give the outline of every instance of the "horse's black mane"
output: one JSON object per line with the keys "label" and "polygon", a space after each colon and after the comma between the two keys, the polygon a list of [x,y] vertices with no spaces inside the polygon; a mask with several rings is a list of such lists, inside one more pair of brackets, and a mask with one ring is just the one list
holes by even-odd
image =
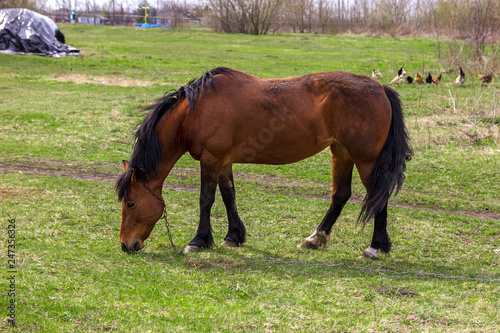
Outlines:
{"label": "horse's black mane", "polygon": [[188,84],[183,86],[177,90],[168,91],[164,96],[151,105],[145,108],[145,110],[152,110],[141,123],[134,136],[134,148],[129,163],[129,169],[120,176],[116,182],[116,190],[120,201],[129,195],[130,187],[130,182],[133,171],[137,177],[142,181],[146,181],[148,177],[156,173],[157,166],[163,156],[162,144],[157,134],[156,127],[159,120],[180,101],[186,98],[190,109],[193,109],[199,97],[204,93],[206,93],[215,87],[214,76],[220,74],[230,75],[231,69],[223,67],[219,67],[209,71],[199,78],[191,80]]}

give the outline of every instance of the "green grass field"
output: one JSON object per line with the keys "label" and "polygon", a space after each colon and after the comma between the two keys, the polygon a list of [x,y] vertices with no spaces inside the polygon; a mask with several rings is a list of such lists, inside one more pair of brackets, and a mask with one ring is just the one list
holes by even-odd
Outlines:
{"label": "green grass field", "polygon": [[[0,56],[0,196],[2,276],[0,287],[0,320],[10,316],[10,300],[15,300],[16,329],[0,322],[0,330],[26,332],[373,332],[499,332],[500,324],[500,80],[482,88],[475,77],[481,67],[465,50],[457,57],[451,57],[458,44],[432,38],[402,38],[309,34],[256,36],[219,34],[204,30],[172,31],[61,25],[67,43],[83,50],[80,56],[52,59],[35,56]],[[145,249],[135,254],[122,253],[119,241],[121,206],[114,191],[114,181],[121,172],[121,160],[130,158],[134,128],[145,116],[141,108],[213,67],[226,66],[261,77],[286,77],[336,69],[369,75],[374,67],[384,73],[383,83],[389,83],[403,63],[408,74],[447,71],[440,86],[403,85],[394,88],[401,94],[415,155],[408,165],[407,179],[401,193],[390,201],[388,227],[394,250],[376,262],[357,258],[370,242],[372,227],[355,224],[364,190],[356,174],[353,183],[353,195],[334,228],[330,248],[316,251],[297,250],[296,246],[315,229],[328,209],[331,184],[329,151],[295,164],[282,166],[234,165],[238,207],[248,229],[247,242],[239,248],[220,247],[228,225],[224,205],[219,195],[211,212],[216,247],[202,252],[181,255],[172,250],[163,222],[158,222]],[[188,156],[183,156],[165,183],[164,193],[174,242],[181,248],[194,236],[199,212],[199,165]],[[465,86],[446,85],[454,80],[460,64],[467,74]],[[494,61],[500,46],[488,48],[485,58]],[[11,275],[15,275],[15,297],[9,297]],[[14,238],[16,252],[7,252]],[[15,239],[9,231],[15,219]]]}

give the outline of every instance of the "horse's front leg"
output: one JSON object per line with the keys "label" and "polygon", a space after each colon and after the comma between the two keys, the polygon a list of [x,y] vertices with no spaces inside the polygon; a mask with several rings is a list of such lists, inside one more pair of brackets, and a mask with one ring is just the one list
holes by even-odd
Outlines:
{"label": "horse's front leg", "polygon": [[223,245],[230,247],[235,247],[244,243],[246,235],[246,229],[238,214],[235,196],[235,191],[232,168],[232,164],[227,164],[222,170],[219,180],[219,188],[226,208],[228,219],[228,232],[224,239]]}
{"label": "horse's front leg", "polygon": [[200,204],[200,214],[199,225],[195,236],[184,250],[184,252],[192,252],[211,247],[214,243],[210,221],[210,214],[212,206],[214,202],[217,184],[221,171],[221,167],[219,161],[208,162],[201,159],[201,179]]}

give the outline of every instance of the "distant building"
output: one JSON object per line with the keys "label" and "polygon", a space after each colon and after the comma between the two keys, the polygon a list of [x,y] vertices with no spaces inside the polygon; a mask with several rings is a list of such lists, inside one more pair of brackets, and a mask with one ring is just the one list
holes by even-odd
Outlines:
{"label": "distant building", "polygon": [[107,24],[108,20],[107,18],[100,15],[84,14],[82,15],[76,15],[76,22],[79,24],[98,25]]}

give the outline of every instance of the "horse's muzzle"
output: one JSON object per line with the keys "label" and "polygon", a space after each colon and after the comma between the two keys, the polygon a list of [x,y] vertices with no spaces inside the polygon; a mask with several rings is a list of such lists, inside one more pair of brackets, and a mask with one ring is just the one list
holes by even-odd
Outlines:
{"label": "horse's muzzle", "polygon": [[137,240],[133,242],[132,241],[131,246],[127,246],[125,243],[121,243],[122,250],[126,252],[136,252],[144,248],[144,245],[142,243]]}

